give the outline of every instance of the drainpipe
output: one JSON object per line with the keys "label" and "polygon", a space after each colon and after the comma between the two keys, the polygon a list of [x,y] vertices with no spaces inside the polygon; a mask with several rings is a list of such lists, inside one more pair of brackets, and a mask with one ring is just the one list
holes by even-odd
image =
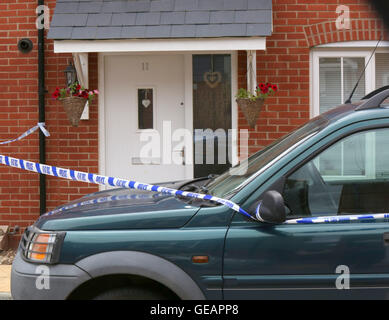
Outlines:
{"label": "drainpipe", "polygon": [[[44,64],[44,28],[38,28],[38,84],[39,106],[38,116],[39,118],[39,122],[45,122],[45,87]],[[40,216],[46,212],[46,176],[40,173]],[[39,130],[39,162],[45,165],[46,161],[45,152],[46,147],[45,140],[45,136],[41,130]],[[44,6],[44,0],[38,0],[38,6]],[[38,15],[42,14],[42,12],[39,12]]]}

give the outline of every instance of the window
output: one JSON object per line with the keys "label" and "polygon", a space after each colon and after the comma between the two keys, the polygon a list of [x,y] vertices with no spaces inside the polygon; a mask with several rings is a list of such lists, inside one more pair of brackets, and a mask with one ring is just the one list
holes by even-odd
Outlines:
{"label": "window", "polygon": [[[333,48],[316,50],[312,52],[312,78],[313,82],[312,95],[312,117],[316,116],[329,110],[343,103],[347,100],[370,58],[374,48],[338,50]],[[389,49],[379,48],[370,61],[355,93],[352,100],[357,101],[370,92],[376,89],[389,84]]]}
{"label": "window", "polygon": [[327,181],[352,179],[356,177],[368,179],[375,175],[374,167],[369,166],[366,160],[367,155],[374,152],[376,143],[375,138],[375,134],[370,134],[354,136],[328,149],[326,153],[323,154],[315,159],[315,165],[318,169],[323,177],[323,179]]}
{"label": "window", "polygon": [[[350,48],[340,50],[332,48],[313,51],[313,103],[312,116],[316,116],[329,110],[345,102],[349,97],[360,76],[361,78],[360,82],[353,96],[352,101],[358,101],[370,92],[376,89],[389,84],[389,49],[379,48],[371,59],[369,64],[367,64],[375,47],[371,48],[361,49]],[[375,136],[368,137],[359,137],[341,144],[329,151],[319,159],[317,159],[315,164],[320,170],[326,180],[339,180],[349,179],[353,177],[368,178],[372,176],[372,168],[368,166],[366,162],[363,162],[368,153],[372,152],[371,147],[374,143]],[[350,154],[357,149],[364,166],[350,166]],[[367,66],[366,71],[363,73],[366,64]]]}
{"label": "window", "polygon": [[389,53],[377,53],[375,56],[375,63],[376,61],[375,68],[375,76],[376,88],[379,88],[389,84]]}
{"label": "window", "polygon": [[[336,57],[332,58],[326,57],[320,57],[319,60],[319,88],[320,92],[319,107],[319,112],[323,113],[342,103],[347,100],[354,87],[363,71],[365,63],[365,57]],[[354,95],[354,99],[357,100],[361,99],[366,93],[365,86],[366,88],[365,78],[364,75]]]}
{"label": "window", "polygon": [[[308,216],[319,216],[352,214],[389,213],[389,161],[389,129],[377,129],[354,134],[336,143],[299,169],[287,177],[283,193],[286,205],[289,209],[288,216],[292,218]],[[368,153],[365,145],[371,145]],[[340,153],[342,149],[347,151]],[[337,175],[337,179],[332,178]],[[347,155],[347,159],[343,158]]]}
{"label": "window", "polygon": [[140,88],[137,90],[138,110],[138,129],[154,129],[154,103],[153,88]]}

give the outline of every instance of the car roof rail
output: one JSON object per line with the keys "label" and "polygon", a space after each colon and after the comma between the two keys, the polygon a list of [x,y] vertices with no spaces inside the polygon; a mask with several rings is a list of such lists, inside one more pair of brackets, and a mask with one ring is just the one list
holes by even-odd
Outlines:
{"label": "car roof rail", "polygon": [[[377,108],[381,107],[381,105],[389,96],[389,88],[385,89],[381,88],[373,92],[367,96],[367,101],[362,104],[355,109],[355,111],[365,110]],[[375,95],[371,95],[377,91],[378,91]]]}
{"label": "car roof rail", "polygon": [[387,85],[382,87],[381,87],[371,92],[361,99],[362,100],[366,100],[371,98],[377,94],[387,89],[389,89],[389,85]]}

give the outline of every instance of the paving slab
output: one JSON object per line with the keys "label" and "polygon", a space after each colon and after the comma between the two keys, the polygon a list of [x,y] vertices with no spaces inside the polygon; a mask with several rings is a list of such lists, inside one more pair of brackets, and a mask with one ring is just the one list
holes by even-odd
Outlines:
{"label": "paving slab", "polygon": [[12,300],[12,297],[10,293],[4,293],[0,292],[0,300]]}
{"label": "paving slab", "polygon": [[0,265],[0,293],[9,293],[10,291],[10,285],[11,267],[13,266],[9,265]]}

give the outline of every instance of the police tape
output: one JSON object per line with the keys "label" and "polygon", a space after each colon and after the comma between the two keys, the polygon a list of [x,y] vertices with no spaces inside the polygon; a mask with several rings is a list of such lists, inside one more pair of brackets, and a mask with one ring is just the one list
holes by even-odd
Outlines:
{"label": "police tape", "polygon": [[100,175],[89,173],[42,164],[24,160],[2,155],[0,155],[0,163],[12,167],[41,174],[48,175],[60,178],[76,181],[101,185],[140,190],[156,192],[176,196],[180,196],[217,202],[226,206],[237,212],[241,213],[247,217],[256,220],[252,216],[235,203],[231,201],[210,195],[196,193],[179,190],[128,180],[119,178]]}
{"label": "police tape", "polygon": [[[258,219],[249,214],[237,204],[231,201],[210,195],[196,193],[179,190],[118,178],[94,174],[42,164],[24,160],[2,155],[0,155],[0,164],[24,170],[70,180],[101,185],[155,192],[165,195],[181,196],[190,198],[194,198],[217,202],[228,207],[237,212],[253,220],[257,221]],[[389,213],[382,213],[380,214],[350,215],[309,217],[287,220],[283,224],[316,224],[361,221],[368,221],[382,219],[389,219]],[[58,208],[45,214],[49,215],[57,213],[73,208],[89,204],[100,203],[125,199],[137,199],[144,198],[144,195],[126,195],[124,196],[116,196],[104,197],[88,200]]]}
{"label": "police tape", "polygon": [[6,141],[0,142],[0,145],[7,144],[17,141],[18,141],[26,137],[34,132],[39,129],[41,130],[43,134],[47,137],[50,136],[50,133],[46,130],[44,122],[38,122],[37,125],[31,128],[18,137],[14,139]]}
{"label": "police tape", "polygon": [[368,221],[382,219],[389,219],[389,213],[381,213],[379,214],[375,214],[355,215],[351,215],[329,216],[325,216],[311,217],[288,220],[284,223],[289,224],[312,224],[335,223],[347,222],[358,221]]}

